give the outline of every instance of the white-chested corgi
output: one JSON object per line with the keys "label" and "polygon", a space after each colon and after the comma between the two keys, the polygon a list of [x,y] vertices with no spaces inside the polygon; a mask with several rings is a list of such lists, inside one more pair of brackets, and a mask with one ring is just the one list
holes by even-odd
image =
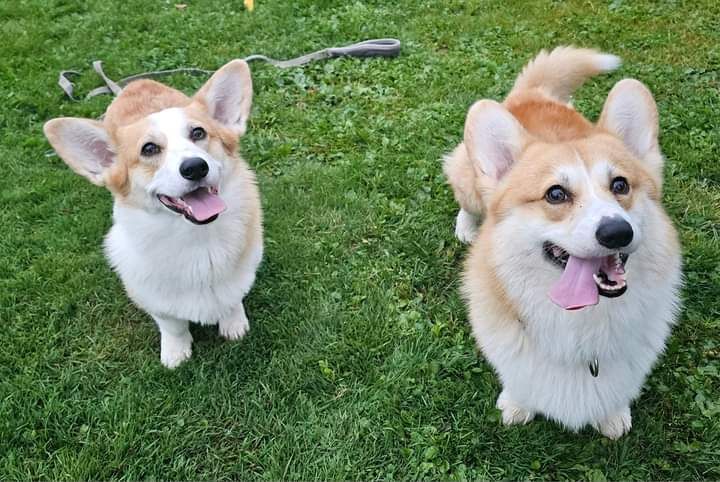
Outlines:
{"label": "white-chested corgi", "polygon": [[155,319],[161,333],[161,362],[170,369],[190,357],[192,338],[188,328],[189,321],[219,325],[219,333],[227,339],[239,339],[249,328],[242,301],[252,286],[263,252],[261,206],[254,174],[237,154],[238,138],[245,132],[252,101],[252,81],[247,63],[236,59],[218,70],[192,98],[154,81],[142,80],[130,83],[110,105],[102,122],[77,118],[60,118],[49,121],[44,128],[46,136],[61,158],[76,172],[98,185],[108,187],[114,198],[113,225],[105,240],[105,253],[121,279],[130,298]]}
{"label": "white-chested corgi", "polygon": [[503,389],[496,402],[506,424],[526,423],[539,413],[575,430],[589,424],[614,440],[631,428],[630,407],[662,350],[678,313],[681,278],[681,258],[678,237],[661,204],[663,158],[658,145],[658,115],[653,96],[641,82],[629,79],[619,81],[609,93],[599,120],[594,125],[568,105],[572,92],[590,76],[615,69],[621,63],[617,57],[591,50],[562,47],[548,53],[542,52],[524,68],[504,103],[483,99],[472,106],[466,118],[464,140],[445,160],[444,169],[461,208],[456,221],[456,236],[472,245],[465,266],[463,288],[473,332],[479,347],[500,377]]}

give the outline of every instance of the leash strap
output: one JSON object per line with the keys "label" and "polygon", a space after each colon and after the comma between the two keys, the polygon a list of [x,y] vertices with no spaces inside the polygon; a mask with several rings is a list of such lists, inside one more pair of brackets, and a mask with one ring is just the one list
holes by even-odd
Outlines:
{"label": "leash strap", "polygon": [[[254,61],[263,61],[279,68],[289,68],[301,66],[314,61],[340,57],[394,57],[400,54],[401,44],[399,40],[391,38],[368,40],[341,47],[330,47],[295,58],[286,60],[279,60],[258,54],[251,55],[243,59],[248,63]],[[190,67],[141,73],[124,78],[116,82],[110,79],[104,72],[102,66],[102,61],[97,60],[92,63],[93,69],[103,81],[105,85],[95,88],[87,94],[86,98],[91,98],[99,95],[110,94],[117,96],[128,83],[140,79],[156,78],[179,73],[194,75],[212,75],[214,71]],[[73,100],[79,100],[74,97],[74,86],[69,77],[80,75],[78,71],[64,70],[59,73],[58,84],[68,97]]]}

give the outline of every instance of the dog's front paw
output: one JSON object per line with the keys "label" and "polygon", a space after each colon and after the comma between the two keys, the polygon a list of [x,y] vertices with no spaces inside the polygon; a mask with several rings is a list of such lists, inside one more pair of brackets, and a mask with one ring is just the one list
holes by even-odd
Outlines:
{"label": "dog's front paw", "polygon": [[501,410],[502,416],[503,424],[507,426],[518,424],[526,424],[534,418],[534,413],[522,407],[508,398],[507,394],[503,391],[498,398],[496,405],[497,408]]}
{"label": "dog's front paw", "polygon": [[219,334],[227,340],[237,340],[243,337],[249,329],[249,322],[242,306],[233,316],[219,322]]}
{"label": "dog's front paw", "polygon": [[463,209],[460,209],[457,216],[455,228],[455,234],[459,241],[466,244],[472,243],[478,231],[478,220],[476,216],[467,212]]}
{"label": "dog's front paw", "polygon": [[166,367],[170,369],[175,368],[190,357],[192,353],[192,337],[189,333],[185,336],[162,336],[161,341],[161,363]]}
{"label": "dog's front paw", "polygon": [[608,438],[612,440],[616,440],[629,432],[632,426],[632,422],[630,408],[628,407],[619,412],[594,425],[595,429]]}

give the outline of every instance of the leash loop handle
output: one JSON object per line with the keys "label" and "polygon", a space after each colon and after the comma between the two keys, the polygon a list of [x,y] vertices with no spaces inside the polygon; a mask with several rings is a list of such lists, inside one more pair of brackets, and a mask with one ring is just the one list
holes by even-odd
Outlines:
{"label": "leash loop handle", "polygon": [[386,38],[384,39],[374,39],[361,42],[343,47],[336,47],[327,49],[331,57],[340,57],[344,56],[359,57],[394,57],[399,55],[401,46],[400,41],[392,38]]}
{"label": "leash loop handle", "polygon": [[[260,60],[279,68],[289,68],[304,65],[310,62],[329,58],[346,57],[356,57],[360,58],[373,57],[394,57],[399,55],[401,47],[401,42],[393,38],[368,40],[341,47],[331,47],[290,59],[286,60],[278,60],[256,53],[243,59],[247,62]],[[102,61],[96,60],[92,65],[94,70],[106,85],[94,89],[87,94],[86,99],[99,95],[108,94],[118,95],[127,84],[135,80],[146,78],[155,78],[178,73],[185,73],[195,75],[211,75],[214,71],[191,67],[147,72],[130,76],[116,82],[107,77],[102,68]],[[73,85],[67,75],[80,75],[77,71],[66,70],[59,73],[58,84],[68,97],[73,100],[77,100],[73,95]]]}

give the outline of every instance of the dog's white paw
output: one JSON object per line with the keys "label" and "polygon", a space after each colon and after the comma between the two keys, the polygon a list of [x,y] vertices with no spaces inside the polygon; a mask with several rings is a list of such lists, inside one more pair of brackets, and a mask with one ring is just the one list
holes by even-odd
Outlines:
{"label": "dog's white paw", "polygon": [[631,408],[627,407],[621,411],[613,415],[598,423],[593,424],[596,430],[606,437],[615,441],[630,431],[632,424],[630,409]]}
{"label": "dog's white paw", "polygon": [[219,334],[227,340],[237,340],[243,337],[249,329],[249,321],[242,306],[231,317],[219,322]]}
{"label": "dog's white paw", "polygon": [[496,405],[497,408],[501,410],[502,416],[503,424],[507,426],[518,424],[526,424],[534,418],[534,413],[525,409],[508,398],[504,390],[498,398]]}
{"label": "dog's white paw", "polygon": [[192,353],[192,337],[188,332],[187,335],[178,336],[168,335],[161,335],[161,363],[166,367],[171,369],[175,368],[190,357]]}
{"label": "dog's white paw", "polygon": [[455,228],[455,234],[459,241],[466,244],[472,243],[478,231],[478,220],[476,216],[462,209],[460,209],[457,216]]}

